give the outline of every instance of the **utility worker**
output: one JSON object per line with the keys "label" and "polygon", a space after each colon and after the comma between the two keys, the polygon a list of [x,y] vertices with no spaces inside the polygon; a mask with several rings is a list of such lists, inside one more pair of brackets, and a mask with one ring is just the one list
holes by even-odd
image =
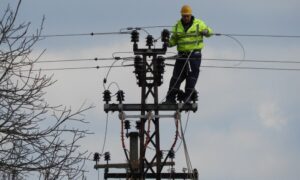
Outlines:
{"label": "utility worker", "polygon": [[202,20],[195,18],[192,14],[192,8],[188,5],[184,5],[181,9],[181,18],[175,25],[172,30],[173,33],[169,41],[169,47],[177,46],[178,55],[179,59],[176,59],[175,65],[172,77],[170,81],[169,87],[165,103],[176,103],[175,99],[180,87],[181,83],[186,79],[185,92],[185,102],[189,102],[191,96],[195,91],[195,87],[199,74],[201,62],[201,51],[204,46],[203,41],[203,37],[210,37],[212,34],[212,29],[207,26]]}

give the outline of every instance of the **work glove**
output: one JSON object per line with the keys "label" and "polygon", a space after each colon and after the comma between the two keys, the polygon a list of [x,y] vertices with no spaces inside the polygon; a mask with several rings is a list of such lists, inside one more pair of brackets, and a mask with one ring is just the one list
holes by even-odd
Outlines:
{"label": "work glove", "polygon": [[202,31],[199,33],[203,36],[209,36],[210,35],[208,30],[206,29]]}

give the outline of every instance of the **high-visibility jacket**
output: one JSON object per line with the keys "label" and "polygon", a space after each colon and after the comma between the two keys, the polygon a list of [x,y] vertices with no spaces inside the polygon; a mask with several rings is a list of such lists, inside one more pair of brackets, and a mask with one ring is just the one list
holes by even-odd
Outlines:
{"label": "high-visibility jacket", "polygon": [[212,29],[207,26],[202,20],[194,18],[193,23],[189,29],[185,32],[184,28],[180,19],[172,29],[172,33],[173,33],[169,41],[169,47],[173,47],[173,46],[177,45],[177,49],[178,51],[187,52],[194,50],[198,50],[203,48],[204,46],[203,40],[203,36],[202,32],[205,30],[209,33],[205,36],[207,37],[211,36],[213,32]]}

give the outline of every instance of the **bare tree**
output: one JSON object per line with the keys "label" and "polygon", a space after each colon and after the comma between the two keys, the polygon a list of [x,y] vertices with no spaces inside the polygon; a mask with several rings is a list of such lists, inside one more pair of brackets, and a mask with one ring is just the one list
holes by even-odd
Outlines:
{"label": "bare tree", "polygon": [[82,118],[81,113],[91,107],[81,107],[76,111],[60,106],[50,106],[44,98],[45,89],[53,84],[52,76],[43,75],[41,71],[34,71],[34,65],[39,58],[32,60],[29,57],[36,42],[40,40],[40,36],[42,28],[43,20],[40,27],[33,35],[29,35],[29,31],[30,23],[23,23],[16,25],[16,20],[20,6],[22,0],[19,0],[15,9],[11,9],[8,5],[0,18],[0,175],[2,179],[22,179],[32,173],[38,172],[40,175],[40,179],[74,179],[80,175],[87,153],[85,152],[79,152],[79,141],[89,132],[71,127],[70,123],[86,123]]}

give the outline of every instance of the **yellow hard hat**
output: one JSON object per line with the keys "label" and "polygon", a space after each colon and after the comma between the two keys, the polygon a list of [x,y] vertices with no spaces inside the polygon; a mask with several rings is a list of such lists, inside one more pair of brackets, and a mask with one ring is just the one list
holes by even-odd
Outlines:
{"label": "yellow hard hat", "polygon": [[191,15],[192,14],[192,10],[190,6],[188,5],[183,5],[181,9],[181,15]]}

